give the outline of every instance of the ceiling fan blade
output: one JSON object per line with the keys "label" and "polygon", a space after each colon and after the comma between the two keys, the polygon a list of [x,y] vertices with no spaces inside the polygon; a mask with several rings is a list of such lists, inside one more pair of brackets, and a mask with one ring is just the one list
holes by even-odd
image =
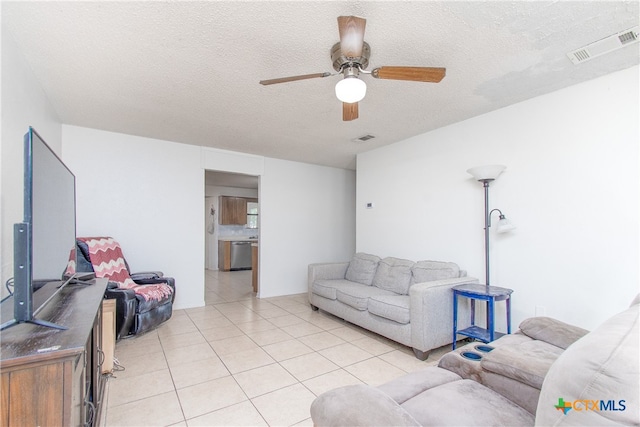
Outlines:
{"label": "ceiling fan blade", "polygon": [[354,16],[338,16],[338,24],[340,37],[341,51],[343,55],[348,58],[358,58],[362,56],[366,19]]}
{"label": "ceiling fan blade", "polygon": [[288,82],[308,79],[317,78],[321,78],[331,76],[331,73],[326,72],[324,73],[318,73],[302,75],[272,79],[268,80],[261,80],[259,83],[263,85],[268,85]]}
{"label": "ceiling fan blade", "polygon": [[358,118],[358,103],[344,103],[343,101],[343,121],[350,121],[354,120]]}
{"label": "ceiling fan blade", "polygon": [[446,72],[446,68],[426,67],[413,67],[391,66],[384,66],[372,70],[373,77],[380,79],[405,80],[410,81],[431,82],[436,83],[441,81],[445,76]]}

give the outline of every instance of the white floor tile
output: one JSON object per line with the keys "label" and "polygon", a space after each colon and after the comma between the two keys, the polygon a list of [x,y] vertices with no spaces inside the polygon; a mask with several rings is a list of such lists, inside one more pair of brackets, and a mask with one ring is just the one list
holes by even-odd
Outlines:
{"label": "white floor tile", "polygon": [[436,364],[439,358],[449,351],[450,345],[434,350],[426,363],[413,357],[411,349],[351,324],[325,312],[311,310],[306,293],[257,300],[251,290],[251,271],[225,272],[205,270],[205,306],[175,311],[171,319],[149,333],[119,341],[116,346],[116,357],[127,368],[108,381],[104,418],[106,426],[149,425],[206,426],[311,426],[309,407],[315,396],[337,387],[365,383],[376,385],[417,369]]}
{"label": "white floor tile", "polygon": [[231,375],[222,362],[218,357],[214,357],[187,363],[178,364],[171,367],[170,371],[176,390],[205,382],[215,379]]}
{"label": "white floor tile", "polygon": [[344,369],[363,382],[372,386],[377,386],[407,374],[406,372],[399,368],[385,361],[378,358],[372,358],[351,365],[344,368]]}
{"label": "white floor tile", "polygon": [[238,404],[232,405],[222,409],[197,417],[188,420],[188,427],[197,426],[245,426],[250,427],[254,426],[258,427],[263,426],[267,426],[266,422],[251,402],[247,401]]}
{"label": "white floor tile", "polygon": [[375,356],[349,343],[345,343],[337,346],[332,347],[319,351],[319,353],[336,364],[342,367],[350,365]]}
{"label": "white floor tile", "polygon": [[314,352],[312,348],[295,339],[293,339],[284,341],[264,346],[263,349],[278,362],[295,357]]}
{"label": "white floor tile", "polygon": [[110,378],[108,406],[113,407],[160,394],[174,391],[174,386],[168,369],[156,371],[127,378]]}
{"label": "white floor tile", "polygon": [[312,402],[315,398],[314,394],[301,384],[296,384],[252,399],[252,402],[270,426],[289,426],[305,420],[310,417],[310,413],[309,409]]}
{"label": "white floor tile", "polygon": [[177,390],[178,395],[183,412],[186,419],[192,418],[247,400],[247,396],[245,394],[233,378],[229,376],[207,382],[182,389]]}
{"label": "white floor tile", "polygon": [[328,332],[321,332],[321,333],[309,335],[302,337],[298,338],[299,341],[305,344],[310,347],[316,351],[335,346],[346,343],[346,341]]}
{"label": "white floor tile", "polygon": [[175,389],[171,391],[143,399],[134,401],[118,406],[109,408],[106,418],[106,426],[130,426],[134,427],[143,426],[153,426],[170,425],[184,421],[182,410],[176,394]]}
{"label": "white floor tile", "polygon": [[249,398],[256,397],[299,382],[281,366],[276,363],[232,375]]}
{"label": "white floor tile", "polygon": [[282,361],[281,365],[295,376],[300,382],[340,368],[338,366],[317,352],[313,352],[305,355]]}
{"label": "white floor tile", "polygon": [[241,335],[243,336],[239,336],[213,341],[211,341],[210,344],[214,351],[220,356],[222,356],[248,350],[258,349],[259,347],[252,339],[245,335]]}
{"label": "white floor tile", "polygon": [[179,364],[193,362],[214,357],[216,355],[209,343],[205,342],[205,343],[180,347],[167,349],[165,351],[167,361],[170,367]]}
{"label": "white floor tile", "polygon": [[255,347],[257,348],[219,356],[229,371],[233,374],[256,368],[270,364],[275,362],[275,360],[269,356],[266,352],[259,347]]}
{"label": "white floor tile", "polygon": [[303,384],[317,396],[332,389],[349,385],[363,384],[361,381],[343,369],[339,369],[310,379],[303,382]]}

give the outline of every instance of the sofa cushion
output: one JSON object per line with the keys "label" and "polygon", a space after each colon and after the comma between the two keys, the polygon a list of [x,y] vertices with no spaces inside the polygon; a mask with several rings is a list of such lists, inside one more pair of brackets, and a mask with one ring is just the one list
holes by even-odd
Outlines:
{"label": "sofa cushion", "polygon": [[414,264],[412,268],[412,277],[413,283],[420,283],[433,281],[460,277],[460,271],[458,265],[452,262],[444,262],[423,260]]}
{"label": "sofa cushion", "polygon": [[449,382],[427,390],[404,402],[400,405],[423,426],[534,426],[534,416],[505,397],[474,381],[465,379]]}
{"label": "sofa cushion", "polygon": [[460,380],[460,376],[445,369],[440,369],[436,367],[428,367],[428,368],[417,370],[399,377],[389,382],[383,384],[377,387],[381,391],[388,395],[399,404],[401,404],[425,391],[447,383]]}
{"label": "sofa cushion", "polygon": [[368,305],[368,311],[372,314],[397,322],[401,324],[406,324],[410,323],[410,297],[407,295],[395,295],[391,296],[387,295],[374,295],[369,298]]}
{"label": "sofa cushion", "polygon": [[343,286],[354,284],[346,279],[321,279],[315,281],[312,285],[312,293],[335,301],[337,297],[336,292],[337,289]]}
{"label": "sofa cushion", "polygon": [[367,285],[371,285],[377,269],[380,258],[374,255],[363,253],[356,253],[351,260],[347,269],[345,277],[347,280]]}
{"label": "sofa cushion", "polygon": [[411,268],[415,263],[412,261],[390,257],[380,260],[372,283],[376,287],[394,292],[403,295],[407,295],[411,281],[412,273]]}
{"label": "sofa cushion", "polygon": [[562,349],[543,341],[535,340],[519,343],[521,344],[514,346],[501,346],[484,355],[481,362],[482,369],[507,377],[528,385],[540,390],[545,377],[551,366],[562,353]]}
{"label": "sofa cushion", "polygon": [[310,413],[314,426],[388,426],[421,427],[418,422],[389,396],[382,391],[364,384],[356,384],[337,388],[324,393],[317,397],[310,406]]}
{"label": "sofa cushion", "polygon": [[362,311],[367,310],[368,306],[369,298],[373,296],[386,295],[396,295],[392,292],[366,285],[352,283],[353,284],[346,284],[337,288],[337,300],[358,310]]}

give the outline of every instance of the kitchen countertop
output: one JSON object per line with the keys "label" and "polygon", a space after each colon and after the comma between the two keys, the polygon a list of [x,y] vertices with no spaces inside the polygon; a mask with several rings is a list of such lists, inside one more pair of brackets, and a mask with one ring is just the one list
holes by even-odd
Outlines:
{"label": "kitchen countertop", "polygon": [[252,242],[256,242],[259,240],[256,238],[250,238],[247,236],[219,236],[218,239],[220,241],[243,241]]}

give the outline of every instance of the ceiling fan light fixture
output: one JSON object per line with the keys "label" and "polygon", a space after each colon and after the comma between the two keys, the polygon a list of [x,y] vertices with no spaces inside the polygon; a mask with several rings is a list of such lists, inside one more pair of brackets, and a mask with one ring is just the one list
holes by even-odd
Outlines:
{"label": "ceiling fan light fixture", "polygon": [[345,76],[345,78],[341,80],[336,84],[335,89],[336,97],[341,101],[347,103],[355,103],[360,101],[366,96],[366,85],[364,81],[355,76]]}
{"label": "ceiling fan light fixture", "polygon": [[[371,55],[371,47],[364,39],[366,19],[355,16],[338,16],[338,27],[340,40],[331,47],[330,54],[333,69],[344,77],[335,86],[336,97],[342,102],[342,119],[346,122],[357,119],[359,115],[359,108],[358,103],[365,97],[367,88],[365,82],[359,79],[360,73],[369,75],[376,79],[391,80],[400,80],[417,82],[436,83],[440,82],[446,75],[446,69],[442,67],[381,66],[370,71],[366,71],[369,64],[369,59]],[[292,76],[259,81],[260,85],[269,85],[332,76],[336,74],[325,72]],[[625,40],[636,37],[630,33],[621,37]]]}

